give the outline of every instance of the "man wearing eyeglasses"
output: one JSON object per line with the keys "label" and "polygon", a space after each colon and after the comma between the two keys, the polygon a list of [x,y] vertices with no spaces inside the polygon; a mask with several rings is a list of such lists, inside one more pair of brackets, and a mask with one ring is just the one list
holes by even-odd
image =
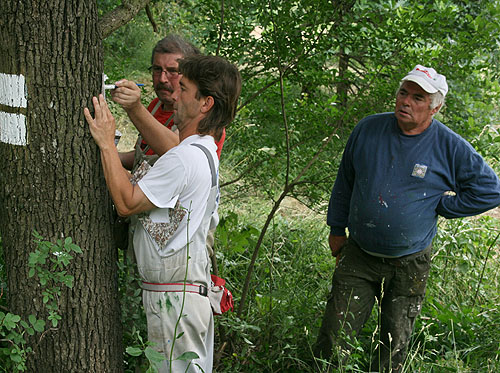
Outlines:
{"label": "man wearing eyeglasses", "polygon": [[[200,54],[199,49],[179,36],[171,34],[158,41],[152,52],[150,72],[151,70],[153,85],[157,97],[149,105],[147,109],[141,103],[141,90],[134,82],[123,79],[114,84],[118,87],[110,92],[114,102],[120,104],[140,133],[136,142],[134,150],[119,153],[121,165],[133,174],[144,161],[152,166],[158,158],[172,148],[179,144],[178,131],[173,119],[173,101],[172,94],[179,86],[180,76],[178,60],[187,57]],[[136,222],[136,217],[130,218],[129,227],[123,225],[123,219],[118,217],[115,226],[115,237],[118,247],[124,249],[128,248],[129,257],[133,258],[132,239]],[[213,252],[214,233],[211,229],[207,238],[207,247],[214,266],[216,265]],[[217,147],[217,155],[220,159],[221,152],[225,137],[225,129],[223,129],[221,137],[215,140]],[[143,137],[149,137],[150,141],[146,142]],[[164,126],[158,126],[159,121]],[[128,234],[123,231],[128,229]]]}
{"label": "man wearing eyeglasses", "polygon": [[[179,86],[180,77],[178,67],[178,59],[201,53],[197,48],[179,36],[171,34],[157,42],[152,53],[150,70],[152,74],[153,87],[157,96],[149,105],[147,109],[141,104],[140,98],[141,92],[135,83],[127,80],[121,80],[115,83],[117,88],[111,91],[112,100],[121,105],[133,123],[140,133],[133,151],[119,153],[123,167],[134,172],[145,160],[152,166],[159,156],[178,144],[179,140],[175,124],[173,120],[173,103],[172,94]],[[158,140],[153,143],[146,143],[142,135],[146,132],[150,133],[156,130],[154,138]],[[217,155],[220,156],[225,136],[225,130],[220,139],[216,139],[217,149]],[[157,122],[163,123],[164,128],[157,127]]]}

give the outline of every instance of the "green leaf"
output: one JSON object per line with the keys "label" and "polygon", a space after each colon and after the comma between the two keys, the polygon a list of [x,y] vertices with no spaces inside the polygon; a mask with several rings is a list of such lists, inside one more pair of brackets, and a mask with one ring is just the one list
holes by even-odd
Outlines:
{"label": "green leaf", "polygon": [[22,357],[13,349],[11,353],[10,358],[13,362],[18,363],[22,362]]}
{"label": "green leaf", "polygon": [[136,356],[136,357],[141,355],[142,353],[142,349],[135,347],[127,347],[125,352],[132,356]]}
{"label": "green leaf", "polygon": [[33,230],[33,233],[32,233],[34,237],[38,240],[42,240],[44,238],[35,230]]}
{"label": "green leaf", "polygon": [[16,315],[9,313],[8,312],[3,321],[5,327],[9,330],[10,330],[16,327],[17,324],[21,319],[19,315]]}
{"label": "green leaf", "polygon": [[39,320],[34,326],[35,331],[42,333],[45,329],[45,321],[41,320]]}
{"label": "green leaf", "polygon": [[30,253],[29,256],[28,265],[32,266],[33,265],[37,263],[38,256],[38,252],[33,252],[35,253]]}
{"label": "green leaf", "polygon": [[146,356],[150,362],[158,363],[163,361],[167,359],[166,358],[165,355],[155,350],[149,346],[144,350]]}
{"label": "green leaf", "polygon": [[52,323],[53,327],[57,327],[58,321],[61,320],[61,316],[59,315],[55,312],[51,311],[49,316],[48,319],[53,322]]}
{"label": "green leaf", "polygon": [[73,283],[74,277],[70,275],[69,275],[64,278],[63,282],[68,288],[72,288],[73,287]]}
{"label": "green leaf", "polygon": [[37,320],[33,325],[34,329],[38,332],[40,332],[40,333],[44,331],[46,323],[44,320]]}
{"label": "green leaf", "polygon": [[70,245],[71,250],[77,253],[80,253],[81,255],[82,251],[81,248],[77,245],[73,244]]}
{"label": "green leaf", "polygon": [[189,352],[184,352],[181,356],[176,359],[176,360],[187,361],[199,358],[199,357],[195,352],[187,351]]}

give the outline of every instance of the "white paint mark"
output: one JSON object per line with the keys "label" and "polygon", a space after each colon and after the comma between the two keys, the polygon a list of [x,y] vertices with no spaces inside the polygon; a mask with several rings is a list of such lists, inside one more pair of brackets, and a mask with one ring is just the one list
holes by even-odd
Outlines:
{"label": "white paint mark", "polygon": [[106,96],[105,83],[108,78],[108,77],[104,72],[102,75],[102,88],[101,92],[104,98],[106,98]]}
{"label": "white paint mark", "polygon": [[388,204],[384,201],[382,196],[380,194],[379,196],[379,203],[386,208],[388,208]]}
{"label": "white paint mark", "polygon": [[26,108],[27,106],[26,94],[25,85],[25,79],[23,75],[15,75],[0,73],[0,104],[18,108],[19,107]]}
{"label": "white paint mark", "polygon": [[26,145],[26,118],[24,115],[20,114],[5,113],[0,111],[0,141],[6,143],[14,145]]}

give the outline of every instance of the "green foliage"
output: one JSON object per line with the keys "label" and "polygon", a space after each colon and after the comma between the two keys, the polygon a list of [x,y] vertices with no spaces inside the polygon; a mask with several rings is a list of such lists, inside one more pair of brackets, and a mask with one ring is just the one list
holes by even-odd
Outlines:
{"label": "green foliage", "polygon": [[80,247],[73,243],[71,237],[64,239],[58,239],[55,244],[48,241],[44,241],[42,237],[38,232],[34,231],[35,241],[37,244],[38,248],[35,252],[30,253],[28,265],[30,269],[28,275],[30,278],[36,276],[43,287],[41,293],[43,302],[49,313],[48,320],[52,322],[52,327],[57,327],[58,322],[62,317],[58,314],[59,302],[59,298],[61,294],[61,286],[63,285],[72,289],[74,277],[66,272],[65,268],[73,258],[71,252],[82,254]]}
{"label": "green foliage", "polygon": [[[59,300],[62,285],[72,289],[74,276],[67,274],[65,269],[73,258],[72,252],[82,254],[80,247],[73,243],[71,237],[57,240],[55,244],[49,241],[45,241],[39,233],[34,230],[33,234],[38,248],[29,255],[29,276],[38,278],[43,303],[48,313],[47,320],[52,323],[52,327],[57,327],[58,323],[61,318],[59,314]],[[37,333],[43,334],[46,330],[46,321],[32,314],[28,316],[27,322],[18,315],[0,311],[0,365],[0,370],[5,371],[26,371],[26,361],[33,348],[28,343],[28,336],[33,336]],[[5,283],[5,274],[1,270],[2,296]],[[7,304],[1,303],[2,308],[7,309]],[[3,267],[3,261],[0,261],[0,271]],[[1,245],[0,246],[0,253],[3,253]]]}
{"label": "green foliage", "polygon": [[[147,360],[147,364],[143,364],[140,366],[142,370],[147,373],[157,373],[159,370],[163,361],[165,360],[165,356],[153,349],[150,342],[145,342],[141,336],[141,334],[134,326],[130,334],[132,337],[133,342],[126,347],[126,354],[131,356],[137,358],[136,362],[140,362],[142,356]],[[127,369],[127,371],[137,371],[135,368],[136,365],[132,365],[130,369]]]}
{"label": "green foliage", "polygon": [[[448,76],[451,88],[447,107],[440,116],[444,122],[470,140],[479,134],[486,124],[498,122],[498,111],[494,108],[499,91],[491,56],[498,54],[499,31],[494,20],[498,12],[498,2],[488,2],[481,6],[452,1],[415,3],[408,1],[311,2],[306,0],[286,2],[240,0],[225,6],[224,13],[224,30],[220,53],[239,64],[243,77],[242,108],[235,123],[229,129],[224,152],[225,182],[238,179],[239,193],[256,190],[272,199],[276,199],[287,180],[291,180],[305,169],[326,138],[333,133],[338,134],[312,166],[306,169],[300,183],[289,193],[312,207],[321,207],[331,187],[342,149],[348,134],[357,121],[368,114],[392,110],[395,91],[403,74],[417,63],[431,65]],[[215,52],[218,47],[218,26],[212,20],[220,20],[220,5],[217,0],[197,4],[200,33],[208,36],[203,41],[207,51]],[[212,22],[203,24],[203,17],[208,14]],[[341,57],[347,64],[347,69],[341,70]],[[279,82],[280,75],[283,79],[282,93]]]}
{"label": "green foliage", "polygon": [[131,373],[136,371],[135,367],[142,367],[144,372],[155,364],[151,364],[144,353],[148,345],[143,341],[147,341],[147,331],[146,318],[142,304],[140,281],[137,272],[136,265],[132,262],[124,251],[123,256],[118,263],[118,283],[121,308],[121,321],[124,326],[123,335],[123,343],[126,348],[126,352],[124,359],[125,372]]}
{"label": "green foliage", "polygon": [[[222,372],[269,371],[305,371],[306,367],[301,361],[305,359],[314,336],[308,332],[317,329],[325,302],[332,260],[325,260],[329,255],[322,238],[326,235],[326,228],[313,219],[308,219],[298,224],[281,214],[276,216],[271,228],[271,233],[264,243],[266,250],[261,252],[255,266],[255,278],[251,290],[248,310],[239,319],[235,313],[229,313],[216,319],[224,333],[218,337],[223,341],[224,335],[232,335],[233,354],[222,361],[217,370]],[[261,205],[252,209],[252,214],[239,210],[238,220],[232,210],[227,211],[221,220],[221,231],[226,232],[229,237],[237,236],[243,231],[254,233],[247,236],[247,243],[236,240],[234,247],[232,242],[220,237],[217,230],[216,241],[216,250],[220,271],[234,295],[237,308],[242,286],[246,273],[247,263],[258,231],[244,220],[259,215],[259,211],[265,211],[265,206]]]}
{"label": "green foliage", "polygon": [[435,240],[436,253],[431,274],[431,285],[422,314],[426,316],[420,319],[416,329],[422,331],[414,344],[426,345],[426,361],[432,360],[434,354],[442,359],[451,358],[456,361],[460,361],[474,371],[482,369],[487,361],[492,366],[500,367],[498,342],[500,334],[497,306],[500,300],[499,287],[497,249],[499,245],[498,237],[500,232],[498,220],[486,216],[478,219],[466,219],[446,221]]}
{"label": "green foliage", "polygon": [[238,222],[238,215],[233,212],[229,212],[227,215],[221,218],[217,230],[217,239],[222,247],[230,247],[233,252],[242,253],[250,247],[254,246],[259,232],[255,227],[249,225],[243,226]]}
{"label": "green foliage", "polygon": [[[311,359],[310,346],[314,341],[324,307],[333,266],[325,240],[327,233],[323,215],[345,142],[354,125],[366,115],[393,109],[395,92],[402,76],[418,63],[433,67],[447,76],[450,88],[446,106],[436,117],[472,143],[496,171],[500,173],[498,123],[500,29],[498,25],[500,1],[425,0],[418,2],[406,0],[383,1],[237,0],[224,3],[224,19],[222,23],[222,2],[185,0],[180,2],[153,1],[151,8],[161,31],[156,36],[143,14],[106,42],[106,71],[117,78],[145,71],[149,61],[152,43],[171,31],[180,32],[209,54],[218,53],[239,65],[243,79],[243,89],[237,119],[229,126],[221,162],[221,221],[216,234],[216,252],[220,272],[238,301],[243,289],[249,263],[264,223],[275,201],[285,192],[320,214],[304,208],[296,215],[278,210],[264,236],[250,281],[248,304],[239,318],[234,312],[216,319],[222,330],[215,341],[229,343],[217,368],[221,372],[308,372],[305,362]],[[415,336],[405,371],[499,371],[500,339],[498,312],[494,312],[498,299],[498,265],[495,256],[486,257],[485,248],[498,228],[498,221],[482,218],[441,223],[435,245],[434,267],[422,316],[417,323]],[[376,341],[368,331],[376,328],[377,320],[374,316],[356,342],[346,369],[356,371],[367,367]],[[136,326],[141,322],[138,311],[134,311]],[[297,176],[299,181],[290,189],[285,189]]]}

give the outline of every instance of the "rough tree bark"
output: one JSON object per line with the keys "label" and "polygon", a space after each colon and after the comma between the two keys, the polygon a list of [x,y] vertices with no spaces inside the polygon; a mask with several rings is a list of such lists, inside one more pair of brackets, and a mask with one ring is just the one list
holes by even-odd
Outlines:
{"label": "rough tree bark", "polygon": [[90,98],[101,91],[102,56],[101,39],[95,1],[67,0],[1,0],[0,6],[0,159],[0,226],[8,283],[8,300],[10,312],[17,313],[26,319],[30,313],[45,319],[41,298],[34,279],[28,279],[28,254],[35,249],[32,233],[35,229],[46,239],[52,241],[62,237],[72,237],[74,242],[82,248],[84,255],[76,255],[67,271],[75,277],[73,289],[64,289],[60,301],[62,319],[56,330],[49,330],[43,338],[30,341],[34,351],[28,362],[28,372],[122,372],[122,353],[116,269],[117,254],[113,244],[111,230],[111,204],[102,174],[98,149],[91,137],[83,118],[83,107],[90,105]]}

